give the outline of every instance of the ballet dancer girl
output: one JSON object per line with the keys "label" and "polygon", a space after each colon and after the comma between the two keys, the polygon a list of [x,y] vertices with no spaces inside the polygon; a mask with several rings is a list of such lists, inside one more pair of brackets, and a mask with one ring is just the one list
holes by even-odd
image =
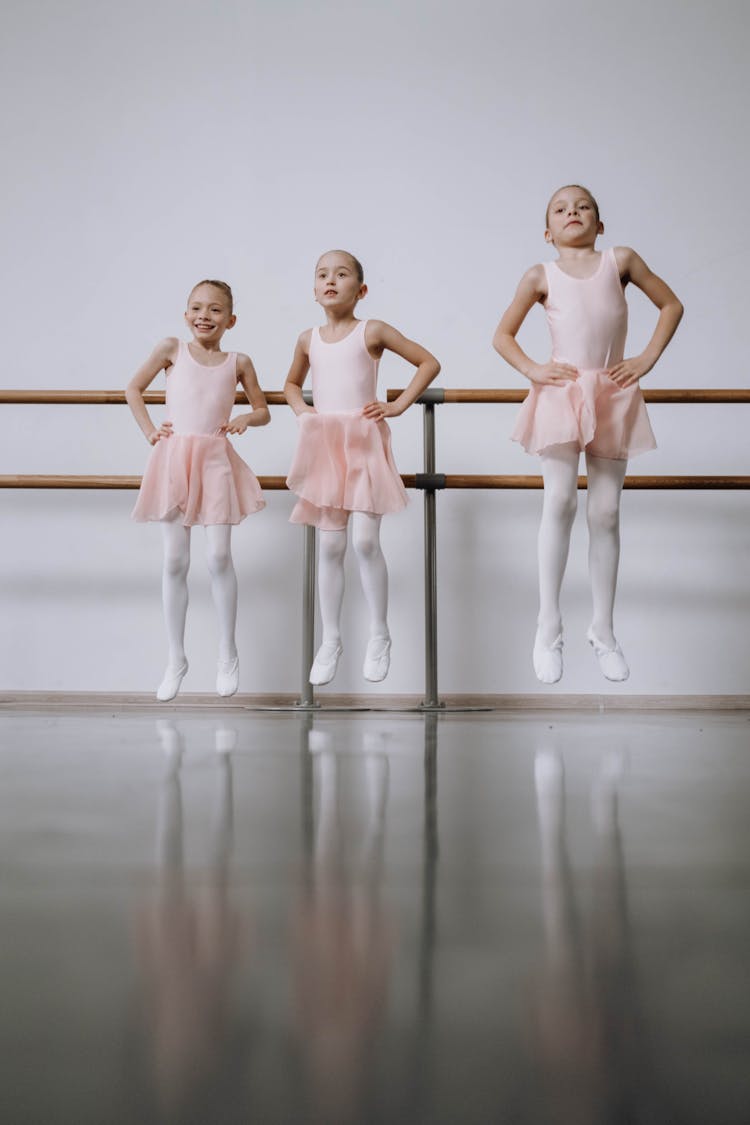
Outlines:
{"label": "ballet dancer girl", "polygon": [[[352,523],[352,539],[370,617],[370,634],[363,666],[363,677],[374,682],[383,681],[389,669],[391,641],[387,623],[388,574],[380,543],[381,515],[403,509],[408,500],[392,456],[387,418],[400,416],[437,375],[441,367],[433,355],[388,324],[378,320],[359,321],[354,315],[358,303],[367,293],[362,266],[348,251],[334,250],[322,255],[315,269],[314,296],[326,315],[326,324],[301,333],[283,391],[299,420],[299,438],[286,484],[299,496],[290,521],[319,528],[319,600],[322,622],[322,640],[309,675],[310,682],[318,686],[332,681],[342,652],[340,620],[344,588],[344,565],[349,517]],[[392,404],[376,400],[378,363],[385,350],[396,353],[417,368],[407,387]],[[306,404],[301,389],[309,369],[312,376],[313,407]]]}
{"label": "ballet dancer girl", "polygon": [[[579,452],[586,454],[589,562],[594,614],[587,636],[606,679],[623,682],[630,671],[614,634],[613,613],[619,558],[619,504],[628,458],[656,447],[638,380],[651,370],[673,336],[684,309],[668,285],[652,271],[635,251],[625,246],[598,251],[595,240],[604,230],[594,196],[580,185],[566,185],[555,192],[547,208],[545,238],[557,250],[557,261],[535,265],[523,275],[513,300],[501,318],[492,343],[501,356],[532,383],[511,436],[529,452],[541,455],[544,490],[543,511],[538,541],[539,613],[532,660],[538,680],[551,685],[562,676],[562,624],[559,601],[576,504]],[[656,327],[643,353],[624,359],[628,311],[624,291],[629,282],[641,289],[659,311]],[[544,305],[552,341],[552,358],[544,364],[532,361],[515,338],[529,310],[537,303]]]}
{"label": "ballet dancer girl", "polygon": [[[266,425],[271,418],[251,360],[245,354],[220,351],[222,336],[236,323],[231,289],[224,281],[204,280],[190,292],[185,318],[192,337],[187,343],[172,337],[162,340],[126,386],[126,397],[136,420],[152,447],[133,514],[136,521],[159,521],[162,527],[164,550],[162,592],[168,643],[168,663],[156,697],[163,702],[175,697],[188,668],[184,645],[191,529],[196,523],[205,527],[209,573],[219,626],[219,655],[216,685],[217,694],[230,697],[238,690],[239,666],[235,637],[237,584],[231,553],[231,527],[265,506],[257,478],[228,442],[229,434],[243,434],[248,427]],[[158,426],[151,421],[142,394],[161,370],[166,372],[167,421]],[[252,410],[230,419],[238,382],[244,390]]]}

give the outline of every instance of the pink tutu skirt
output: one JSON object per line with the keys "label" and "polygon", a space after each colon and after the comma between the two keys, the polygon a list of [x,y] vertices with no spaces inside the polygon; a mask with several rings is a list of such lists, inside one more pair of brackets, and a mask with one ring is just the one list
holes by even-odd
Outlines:
{"label": "pink tutu skirt", "polygon": [[582,450],[603,458],[624,460],[657,447],[640,388],[637,384],[622,389],[602,370],[581,370],[577,380],[556,386],[533,384],[519,412],[511,437],[531,453],[538,453],[554,445],[573,442]]}
{"label": "pink tutu skirt", "polygon": [[226,436],[209,435],[173,434],[158,441],[153,448],[145,470],[132,518],[140,522],[164,520],[181,511],[183,526],[229,524],[238,524],[248,515],[265,507],[257,477],[235,451]]}
{"label": "pink tutu skirt", "polygon": [[392,456],[389,426],[384,422],[374,422],[355,414],[305,412],[299,416],[299,434],[297,447],[287,480],[288,487],[300,497],[290,517],[290,522],[313,525],[322,530],[339,530],[346,527],[350,511],[383,514],[402,510],[409,501]]}

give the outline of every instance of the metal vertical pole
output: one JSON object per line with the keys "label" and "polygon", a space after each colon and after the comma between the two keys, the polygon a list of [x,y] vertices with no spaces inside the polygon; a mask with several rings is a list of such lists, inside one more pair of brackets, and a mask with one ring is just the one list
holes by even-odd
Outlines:
{"label": "metal vertical pole", "polygon": [[[427,487],[424,491],[425,628],[425,697],[422,707],[433,708],[439,706],[437,679],[437,584],[436,561],[436,500],[434,488]],[[435,471],[435,401],[423,401],[423,431],[424,473],[434,475]]]}
{"label": "metal vertical pole", "polygon": [[314,526],[305,525],[303,529],[304,538],[303,545],[303,583],[301,677],[301,688],[299,706],[311,708],[314,704],[313,686],[309,682],[309,676],[314,657],[315,591],[316,557],[316,530]]}

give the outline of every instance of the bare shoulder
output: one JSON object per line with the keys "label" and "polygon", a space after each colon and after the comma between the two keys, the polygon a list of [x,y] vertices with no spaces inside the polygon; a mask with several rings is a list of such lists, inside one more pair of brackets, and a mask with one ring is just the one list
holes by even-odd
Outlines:
{"label": "bare shoulder", "polygon": [[533,296],[535,300],[540,301],[545,299],[548,293],[547,276],[545,267],[543,263],[536,263],[523,274],[517,290],[521,293]]}
{"label": "bare shoulder", "polygon": [[175,362],[179,350],[180,340],[176,337],[166,337],[157,344],[154,350],[154,356],[163,359],[163,366],[171,366]]}
{"label": "bare shoulder", "polygon": [[297,349],[302,351],[304,354],[309,356],[311,339],[312,337],[313,329],[312,327],[302,331],[299,336],[297,342]]}
{"label": "bare shoulder", "polygon": [[385,321],[374,319],[368,319],[365,323],[364,341],[367,349],[374,358],[379,358],[385,349],[399,352],[407,343],[406,339],[400,331]]}
{"label": "bare shoulder", "polygon": [[389,323],[376,319],[368,319],[365,323],[365,339],[368,344],[376,344],[381,343],[386,335],[396,331]]}
{"label": "bare shoulder", "polygon": [[642,258],[631,247],[625,246],[615,246],[613,251],[620,276],[622,280],[626,282],[631,279],[633,272],[645,268],[645,264]]}

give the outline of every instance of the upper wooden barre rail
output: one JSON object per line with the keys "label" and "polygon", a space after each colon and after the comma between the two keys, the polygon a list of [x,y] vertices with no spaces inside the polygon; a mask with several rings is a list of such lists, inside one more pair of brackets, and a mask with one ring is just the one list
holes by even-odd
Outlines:
{"label": "upper wooden barre rail", "polygon": [[[523,402],[528,394],[528,388],[514,389],[455,389],[431,388],[417,402],[432,402],[438,404],[510,404]],[[695,389],[648,389],[643,391],[644,398],[647,403],[750,403],[750,389],[716,389],[697,388]],[[387,401],[393,401],[403,392],[399,389],[388,389],[387,394]]]}
{"label": "upper wooden barre rail", "polygon": [[[126,404],[124,390],[54,390],[0,389],[0,404],[57,404],[80,405]],[[750,403],[750,389],[648,389],[643,392],[646,403]],[[529,389],[454,389],[432,388],[419,402],[430,401],[440,403],[508,404],[523,402]],[[147,405],[159,405],[165,403],[165,391],[147,391],[142,395]],[[269,405],[287,405],[282,391],[269,391],[264,394]],[[403,392],[399,389],[388,389],[387,400],[392,402]],[[235,399],[236,405],[248,405],[243,392],[237,392]]]}
{"label": "upper wooden barre rail", "polygon": [[[9,389],[0,391],[0,404],[33,404],[86,405],[125,404],[127,400],[123,390],[38,390]],[[142,396],[147,405],[165,404],[165,391],[145,391]],[[286,405],[286,400],[282,392],[264,392],[268,405]],[[237,392],[234,404],[247,406],[248,402],[243,392]]]}

